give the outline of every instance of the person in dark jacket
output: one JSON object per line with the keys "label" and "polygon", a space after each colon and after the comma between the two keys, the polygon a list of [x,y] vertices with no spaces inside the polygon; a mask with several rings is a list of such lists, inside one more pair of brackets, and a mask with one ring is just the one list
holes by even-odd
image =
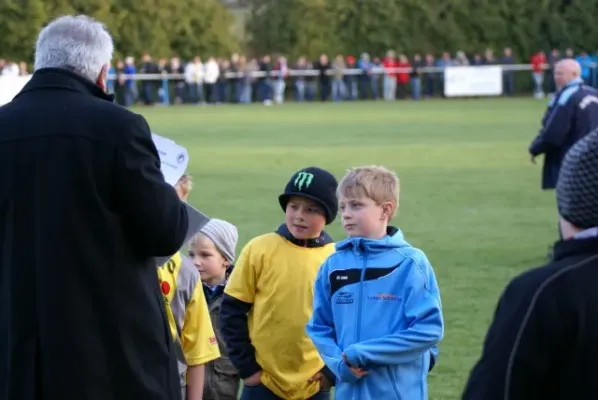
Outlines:
{"label": "person in dark jacket", "polygon": [[563,239],[555,243],[553,260],[545,266],[528,271],[513,279],[502,294],[484,343],[482,355],[472,371],[463,394],[463,400],[594,399],[598,390],[598,365],[595,360],[598,349],[598,304],[596,292],[598,285],[598,129],[574,144],[565,157],[556,190]]}
{"label": "person in dark jacket", "polygon": [[106,94],[106,76],[113,49],[112,39],[102,24],[86,16],[64,16],[42,29],[37,40],[35,56],[35,73],[15,99],[0,109],[0,400],[64,399],[143,400],[177,400],[181,397],[175,354],[159,287],[155,257],[173,255],[184,242],[189,223],[186,209],[173,188],[164,181],[157,151],[144,118],[112,103],[113,97]]}
{"label": "person in dark jacket", "polygon": [[573,144],[598,126],[598,90],[585,85],[580,77],[581,69],[579,64],[574,59],[564,59],[557,63],[555,69],[555,80],[558,90],[557,94],[551,99],[547,110],[542,120],[542,128],[530,146],[529,151],[533,164],[537,156],[544,154],[544,161],[542,181],[542,189],[555,189],[563,157]]}
{"label": "person in dark jacket", "polygon": [[220,351],[221,357],[207,363],[205,369],[205,379],[203,395],[203,400],[236,400],[239,392],[240,378],[236,369],[229,358],[224,340],[220,330],[220,313],[226,281],[232,271],[235,258],[238,235],[237,228],[228,222],[218,219],[211,219],[189,243],[189,255],[200,274],[213,328]]}

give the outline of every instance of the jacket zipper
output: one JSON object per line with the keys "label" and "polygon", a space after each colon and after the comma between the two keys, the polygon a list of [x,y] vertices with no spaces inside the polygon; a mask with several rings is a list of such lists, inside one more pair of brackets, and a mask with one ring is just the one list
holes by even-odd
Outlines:
{"label": "jacket zipper", "polygon": [[[360,278],[358,293],[358,312],[356,328],[357,329],[356,340],[358,344],[360,342],[361,324],[361,317],[363,305],[362,296],[363,298],[363,287],[365,275],[367,264],[367,253],[363,252],[363,263]],[[362,391],[363,393],[363,385],[358,385],[359,389],[359,394],[358,398],[360,399],[364,397]]]}

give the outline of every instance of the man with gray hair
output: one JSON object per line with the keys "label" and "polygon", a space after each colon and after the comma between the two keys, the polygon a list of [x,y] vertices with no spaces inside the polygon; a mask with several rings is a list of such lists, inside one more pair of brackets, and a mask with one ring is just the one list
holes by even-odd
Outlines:
{"label": "man with gray hair", "polygon": [[159,400],[181,399],[176,360],[160,291],[154,257],[171,256],[182,246],[188,227],[187,211],[175,191],[163,178],[158,155],[145,118],[114,104],[112,96],[106,94],[107,73],[113,50],[112,39],[102,24],[86,16],[64,16],[42,28],[36,43],[35,74],[13,101],[0,108],[0,400],[64,399]]}

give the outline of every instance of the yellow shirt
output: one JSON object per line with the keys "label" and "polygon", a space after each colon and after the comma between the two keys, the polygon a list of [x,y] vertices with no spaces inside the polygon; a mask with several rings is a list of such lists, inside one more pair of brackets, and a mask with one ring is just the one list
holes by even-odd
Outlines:
{"label": "yellow shirt", "polygon": [[308,383],[309,379],[325,366],[306,332],[306,325],[312,313],[313,305],[314,284],[319,268],[328,256],[334,252],[334,242],[325,234],[317,240],[311,239],[313,245],[303,245],[297,240],[279,233],[269,233],[256,238],[249,242],[242,251],[225,288],[225,293],[244,302],[253,304],[248,316],[248,325],[251,342],[255,349],[257,363],[262,367],[262,383],[279,397],[291,400],[301,400],[310,398],[320,390],[318,382]]}
{"label": "yellow shirt", "polygon": [[192,366],[204,364],[220,357],[220,353],[211,322],[208,309],[198,271],[187,257],[182,256],[179,252],[157,270],[164,299],[171,332],[176,343],[181,351],[178,362],[182,385],[186,384],[186,374],[187,366]]}

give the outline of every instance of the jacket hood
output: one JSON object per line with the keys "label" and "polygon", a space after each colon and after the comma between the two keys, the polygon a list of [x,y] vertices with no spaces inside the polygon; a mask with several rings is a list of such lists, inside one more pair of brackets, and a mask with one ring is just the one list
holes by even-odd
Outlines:
{"label": "jacket hood", "polygon": [[404,238],[404,236],[401,230],[397,228],[389,226],[387,229],[387,235],[381,239],[372,239],[360,237],[352,237],[337,243],[336,248],[337,251],[346,250],[353,250],[359,252],[378,252],[407,247],[412,247]]}

